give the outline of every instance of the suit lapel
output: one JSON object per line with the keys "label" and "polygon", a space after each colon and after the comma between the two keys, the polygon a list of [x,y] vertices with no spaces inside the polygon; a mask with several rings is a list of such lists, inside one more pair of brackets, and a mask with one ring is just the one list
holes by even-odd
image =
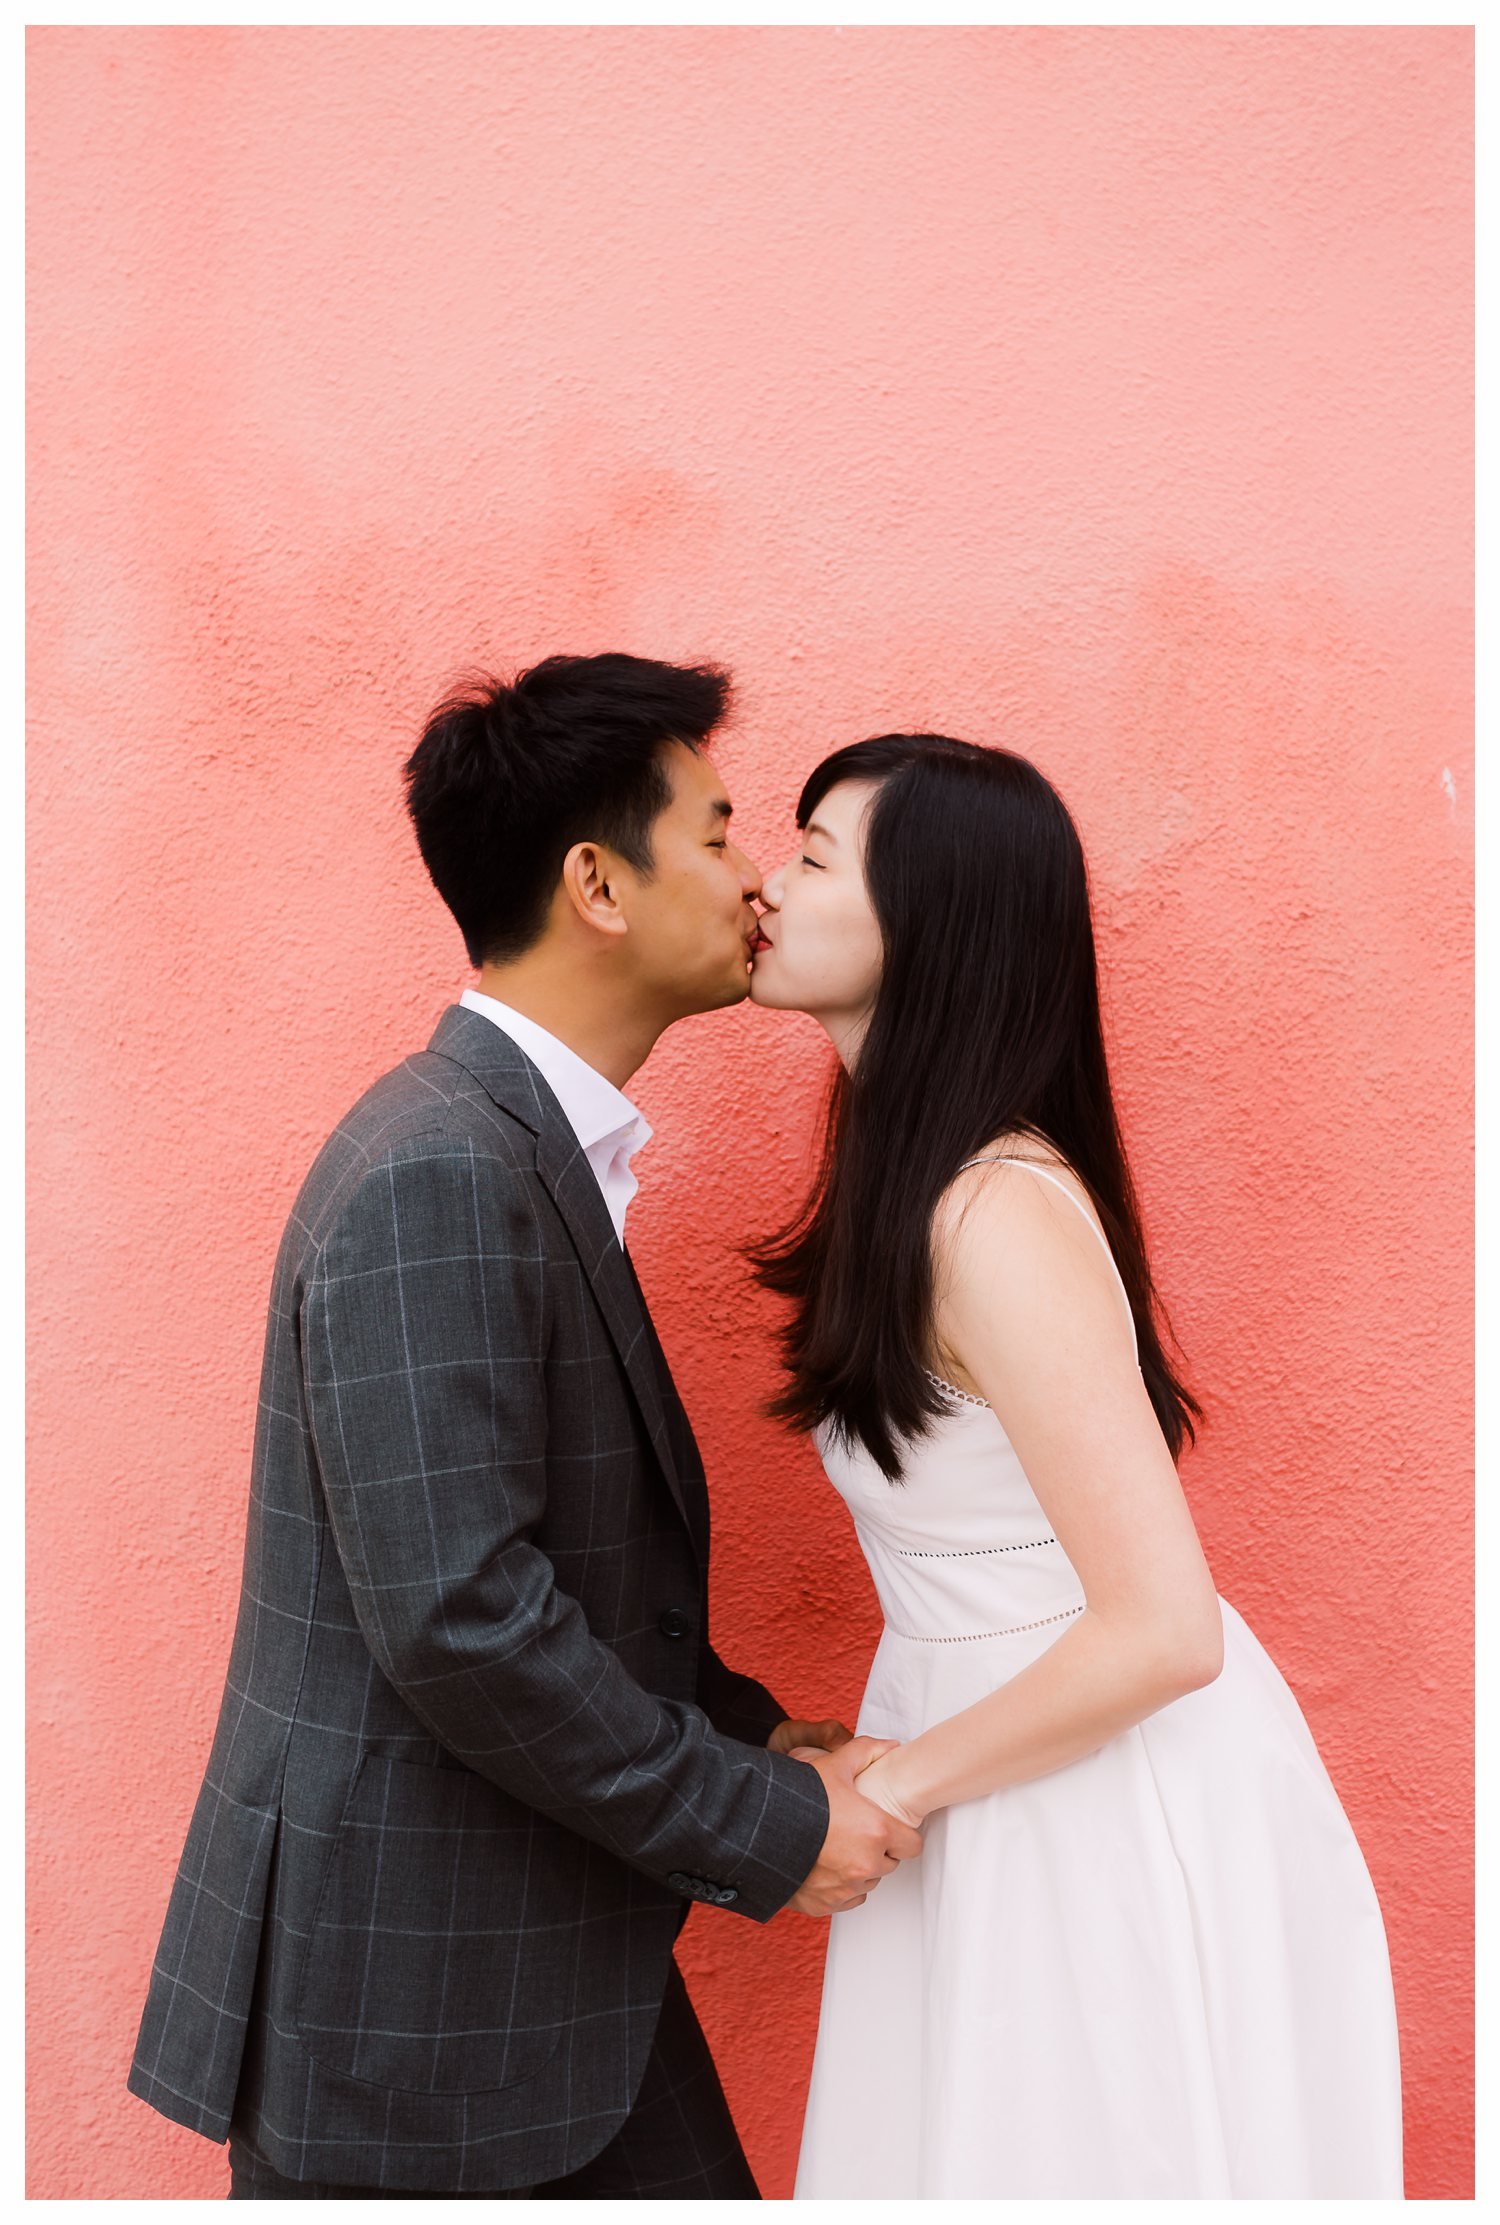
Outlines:
{"label": "suit lapel", "polygon": [[632,1261],[627,1251],[625,1259],[645,1325],[680,1486],[678,1497],[702,1567],[706,1575],[709,1549],[709,1511],[706,1482],[701,1455]]}
{"label": "suit lapel", "polygon": [[667,1481],[691,1536],[698,1545],[698,1526],[690,1513],[666,1418],[644,1297],[620,1245],[597,1181],[568,1120],[538,1068],[498,1026],[482,1014],[456,1005],[446,1010],[428,1048],[466,1067],[496,1103],[537,1135],[536,1169],[569,1231]]}
{"label": "suit lapel", "polygon": [[689,1530],[693,1530],[671,1442],[656,1371],[643,1299],[617,1238],[596,1179],[570,1127],[560,1114],[545,1125],[538,1139],[537,1170],[568,1226],[668,1483]]}

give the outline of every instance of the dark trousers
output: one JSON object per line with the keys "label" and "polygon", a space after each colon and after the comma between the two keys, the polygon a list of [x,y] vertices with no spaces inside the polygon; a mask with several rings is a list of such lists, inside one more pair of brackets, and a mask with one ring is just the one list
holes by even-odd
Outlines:
{"label": "dark trousers", "polygon": [[277,2173],[232,2129],[229,2137],[230,2199],[382,2199],[473,2198],[587,2199],[672,2198],[760,2199],[759,2191],[743,2152],[713,2060],[677,1964],[671,1962],[659,2022],[635,2104],[622,2127],[597,2155],[568,2175],[527,2188],[481,2190],[454,2196],[446,2190],[397,2189],[290,2180]]}

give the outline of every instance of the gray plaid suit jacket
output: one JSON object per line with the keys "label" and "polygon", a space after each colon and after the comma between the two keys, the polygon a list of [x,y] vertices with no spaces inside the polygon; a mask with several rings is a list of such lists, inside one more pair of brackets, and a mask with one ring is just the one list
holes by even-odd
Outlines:
{"label": "gray plaid suit jacket", "polygon": [[782,1712],[765,1688],[720,1663],[707,1630],[708,1504],[701,1462],[629,1262],[572,1129],[538,1070],[487,1017],[451,1006],[430,1042],[364,1094],[318,1154],[291,1214],[275,1268],[256,1437],[241,1605],[215,1739],[165,1921],[128,2084],[166,2116],[221,2141],[232,2123],[285,2176],[448,2192],[525,2186],[571,2171],[601,2149],[627,2116],[644,2069],[676,1934],[694,1898],[763,1921],[785,1904],[818,1858],[829,1814],[817,1774],[763,1745]]}

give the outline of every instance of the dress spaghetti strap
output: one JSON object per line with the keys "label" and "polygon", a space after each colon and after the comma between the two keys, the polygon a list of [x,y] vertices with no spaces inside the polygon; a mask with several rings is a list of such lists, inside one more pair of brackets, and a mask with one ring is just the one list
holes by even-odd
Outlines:
{"label": "dress spaghetti strap", "polygon": [[1139,1344],[1129,1297],[1106,1237],[1081,1202],[1060,1178],[1034,1161],[1009,1155],[982,1155],[963,1163],[962,1171],[971,1166],[984,1163],[1002,1163],[1026,1167],[1058,1189],[1078,1211],[1103,1248],[1126,1306],[1127,1317],[1130,1323],[1133,1347],[1139,1367]]}

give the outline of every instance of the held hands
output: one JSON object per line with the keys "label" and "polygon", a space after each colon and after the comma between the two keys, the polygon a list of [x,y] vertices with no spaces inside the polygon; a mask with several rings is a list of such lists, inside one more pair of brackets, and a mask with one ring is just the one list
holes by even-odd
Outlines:
{"label": "held hands", "polygon": [[[815,1755],[798,1751],[804,1748],[832,1751],[849,1742],[853,1735],[839,1720],[827,1719],[817,1724],[784,1718],[767,1740],[769,1749],[800,1759],[814,1759]],[[857,1772],[857,1790],[912,1829],[920,1829],[925,1816],[914,1811],[893,1782],[893,1770],[883,1754],[879,1754]],[[887,1749],[898,1742],[884,1741]]]}
{"label": "held hands", "polygon": [[857,1776],[900,1743],[896,1741],[846,1735],[833,1749],[812,1745],[790,1747],[790,1756],[817,1770],[831,1809],[829,1827],[819,1858],[788,1906],[811,1916],[829,1916],[861,1905],[871,1889],[902,1859],[913,1859],[923,1851],[920,1832],[868,1795],[855,1782]]}
{"label": "held hands", "polygon": [[918,1830],[925,1819],[902,1798],[895,1779],[899,1764],[891,1759],[889,1745],[886,1753],[878,1756],[856,1774],[856,1789],[911,1829]]}

